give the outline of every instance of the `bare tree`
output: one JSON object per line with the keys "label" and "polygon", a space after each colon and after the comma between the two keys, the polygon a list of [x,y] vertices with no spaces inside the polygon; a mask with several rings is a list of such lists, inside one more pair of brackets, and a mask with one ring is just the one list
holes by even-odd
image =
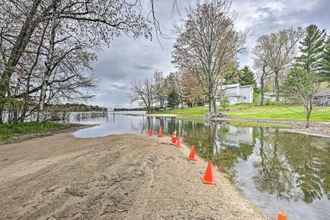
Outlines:
{"label": "bare tree", "polygon": [[146,109],[147,113],[152,113],[154,105],[155,99],[155,89],[153,80],[149,79],[147,79],[143,81],[138,81],[133,83],[132,86],[132,99],[131,97],[132,102],[138,102],[143,105]]}
{"label": "bare tree", "polygon": [[156,71],[155,70],[153,78],[154,82],[154,87],[155,99],[158,103],[159,101],[159,106],[160,108],[164,108],[165,106],[165,101],[167,97],[167,91],[165,79],[162,72]]}
{"label": "bare tree", "polygon": [[274,88],[276,96],[276,101],[280,101],[280,74],[287,70],[294,59],[296,55],[298,42],[299,42],[303,35],[303,32],[301,28],[296,29],[292,28],[291,29],[287,29],[274,33],[268,35],[264,35],[259,38],[257,44],[257,49],[262,55],[265,62],[273,75],[274,81]]}
{"label": "bare tree", "polygon": [[219,92],[224,80],[225,73],[228,69],[236,60],[236,56],[240,42],[239,34],[235,31],[233,19],[229,15],[230,5],[229,1],[223,0],[214,0],[203,4],[198,4],[196,9],[192,9],[185,22],[184,28],[179,33],[174,51],[174,61],[180,69],[186,69],[198,75],[198,78],[207,97],[209,102],[209,113],[217,113],[216,99],[219,97]]}
{"label": "bare tree", "polygon": [[256,74],[258,82],[259,80],[260,92],[260,104],[261,106],[264,105],[264,100],[265,86],[266,80],[270,78],[271,72],[269,66],[268,66],[265,54],[265,50],[263,48],[262,40],[260,43],[259,39],[255,48],[254,49],[254,67],[256,70]]}

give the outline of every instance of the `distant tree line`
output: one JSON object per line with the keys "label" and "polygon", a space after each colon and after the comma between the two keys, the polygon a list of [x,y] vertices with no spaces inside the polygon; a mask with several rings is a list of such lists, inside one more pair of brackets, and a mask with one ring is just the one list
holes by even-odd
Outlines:
{"label": "distant tree line", "polygon": [[107,110],[107,108],[96,105],[77,104],[75,103],[67,103],[65,104],[50,104],[45,106],[47,110],[47,111],[52,112],[88,112],[92,111],[99,112],[106,112]]}

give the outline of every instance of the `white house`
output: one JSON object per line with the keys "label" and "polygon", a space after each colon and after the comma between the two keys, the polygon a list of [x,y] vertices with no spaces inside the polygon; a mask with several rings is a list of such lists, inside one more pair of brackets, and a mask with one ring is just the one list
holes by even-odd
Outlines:
{"label": "white house", "polygon": [[330,106],[330,90],[328,91],[322,91],[314,95],[313,99],[313,103],[316,105],[321,106]]}
{"label": "white house", "polygon": [[230,126],[230,125],[226,128],[228,128],[228,133],[225,134],[222,140],[223,142],[223,144],[231,146],[239,147],[241,143],[242,144],[246,144],[251,145],[253,144],[253,128],[243,127],[238,127]]}
{"label": "white house", "polygon": [[[243,103],[253,103],[253,86],[249,85],[244,86],[240,86],[240,84],[233,84],[229,85],[224,85],[222,89],[223,93],[224,91],[224,96],[227,98],[230,105],[238,104]],[[218,100],[220,101],[220,97]]]}

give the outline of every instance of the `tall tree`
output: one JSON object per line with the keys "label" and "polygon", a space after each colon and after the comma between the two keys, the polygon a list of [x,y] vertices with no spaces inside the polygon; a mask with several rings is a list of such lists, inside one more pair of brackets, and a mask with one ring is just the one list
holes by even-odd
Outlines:
{"label": "tall tree", "polygon": [[313,99],[314,95],[318,92],[319,88],[319,77],[316,73],[309,71],[298,65],[291,69],[289,73],[286,81],[284,84],[284,91],[286,91],[289,97],[296,99],[300,99],[303,103],[305,110],[305,114],[306,122],[305,126],[307,129],[310,125],[310,120],[313,108]]}
{"label": "tall tree", "polygon": [[131,89],[132,89],[132,102],[137,102],[145,107],[147,113],[152,113],[154,105],[155,100],[155,96],[154,83],[152,79],[145,79],[147,80],[136,82],[134,82]]}
{"label": "tall tree", "polygon": [[300,54],[301,54],[297,59],[297,64],[307,71],[309,73],[317,74],[319,75],[323,72],[324,68],[323,64],[324,60],[325,41],[326,37],[326,32],[325,30],[321,30],[315,25],[311,25],[306,28],[306,32],[304,38],[300,43],[299,50],[300,48]]}
{"label": "tall tree", "polygon": [[155,100],[159,102],[160,106],[160,108],[164,108],[165,106],[165,102],[167,94],[166,84],[165,79],[162,72],[156,71],[154,73],[154,86]]}
{"label": "tall tree", "polygon": [[257,44],[258,50],[262,50],[262,53],[267,64],[273,75],[274,81],[274,88],[276,97],[276,101],[280,101],[280,82],[281,74],[287,69],[294,59],[297,51],[297,46],[302,36],[302,32],[301,28],[296,29],[290,28],[292,29],[287,29],[274,33],[268,35],[264,35],[259,38]]}
{"label": "tall tree", "polygon": [[263,46],[264,46],[263,43],[262,37],[261,39],[258,39],[256,47],[254,49],[254,67],[256,70],[256,77],[259,83],[260,89],[260,104],[261,106],[264,105],[264,97],[266,80],[269,79],[270,73],[271,73],[269,67],[268,67],[266,58],[265,53],[266,51]]}
{"label": "tall tree", "polygon": [[330,81],[330,37],[329,35],[325,44],[323,59],[323,72],[321,74],[322,80],[325,81]]}
{"label": "tall tree", "polygon": [[225,74],[229,67],[236,61],[236,57],[240,41],[239,34],[235,31],[233,19],[229,15],[230,5],[229,1],[223,0],[213,0],[203,4],[198,4],[196,9],[191,10],[185,22],[184,27],[179,33],[174,50],[174,62],[182,69],[187,69],[194,73],[198,73],[198,78],[204,91],[208,98],[210,114],[217,113],[216,99],[219,95],[220,89],[223,83]]}
{"label": "tall tree", "polygon": [[320,76],[324,69],[323,63],[324,59],[324,44],[326,36],[325,30],[321,30],[315,25],[311,25],[306,28],[304,39],[300,43],[300,55],[297,59],[295,67],[290,71],[285,87],[288,91],[291,96],[297,97],[301,98],[305,108],[306,118],[306,128],[310,127],[310,119],[313,107],[313,98],[315,94],[319,89]]}

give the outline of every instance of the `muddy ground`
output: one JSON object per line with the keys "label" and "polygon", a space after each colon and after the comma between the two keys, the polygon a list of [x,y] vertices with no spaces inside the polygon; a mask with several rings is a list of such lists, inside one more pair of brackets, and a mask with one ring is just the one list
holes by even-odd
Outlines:
{"label": "muddy ground", "polygon": [[186,161],[187,148],[179,150],[168,144],[168,138],[158,139],[135,135],[122,135],[93,139],[74,139],[69,132],[7,145],[0,145],[0,219],[45,219],[49,220],[70,219],[165,219],[264,219],[263,215],[251,203],[244,199],[231,183],[226,179],[222,173],[215,172],[216,186],[202,185],[200,176],[205,168],[205,162],[201,160],[193,163]]}

